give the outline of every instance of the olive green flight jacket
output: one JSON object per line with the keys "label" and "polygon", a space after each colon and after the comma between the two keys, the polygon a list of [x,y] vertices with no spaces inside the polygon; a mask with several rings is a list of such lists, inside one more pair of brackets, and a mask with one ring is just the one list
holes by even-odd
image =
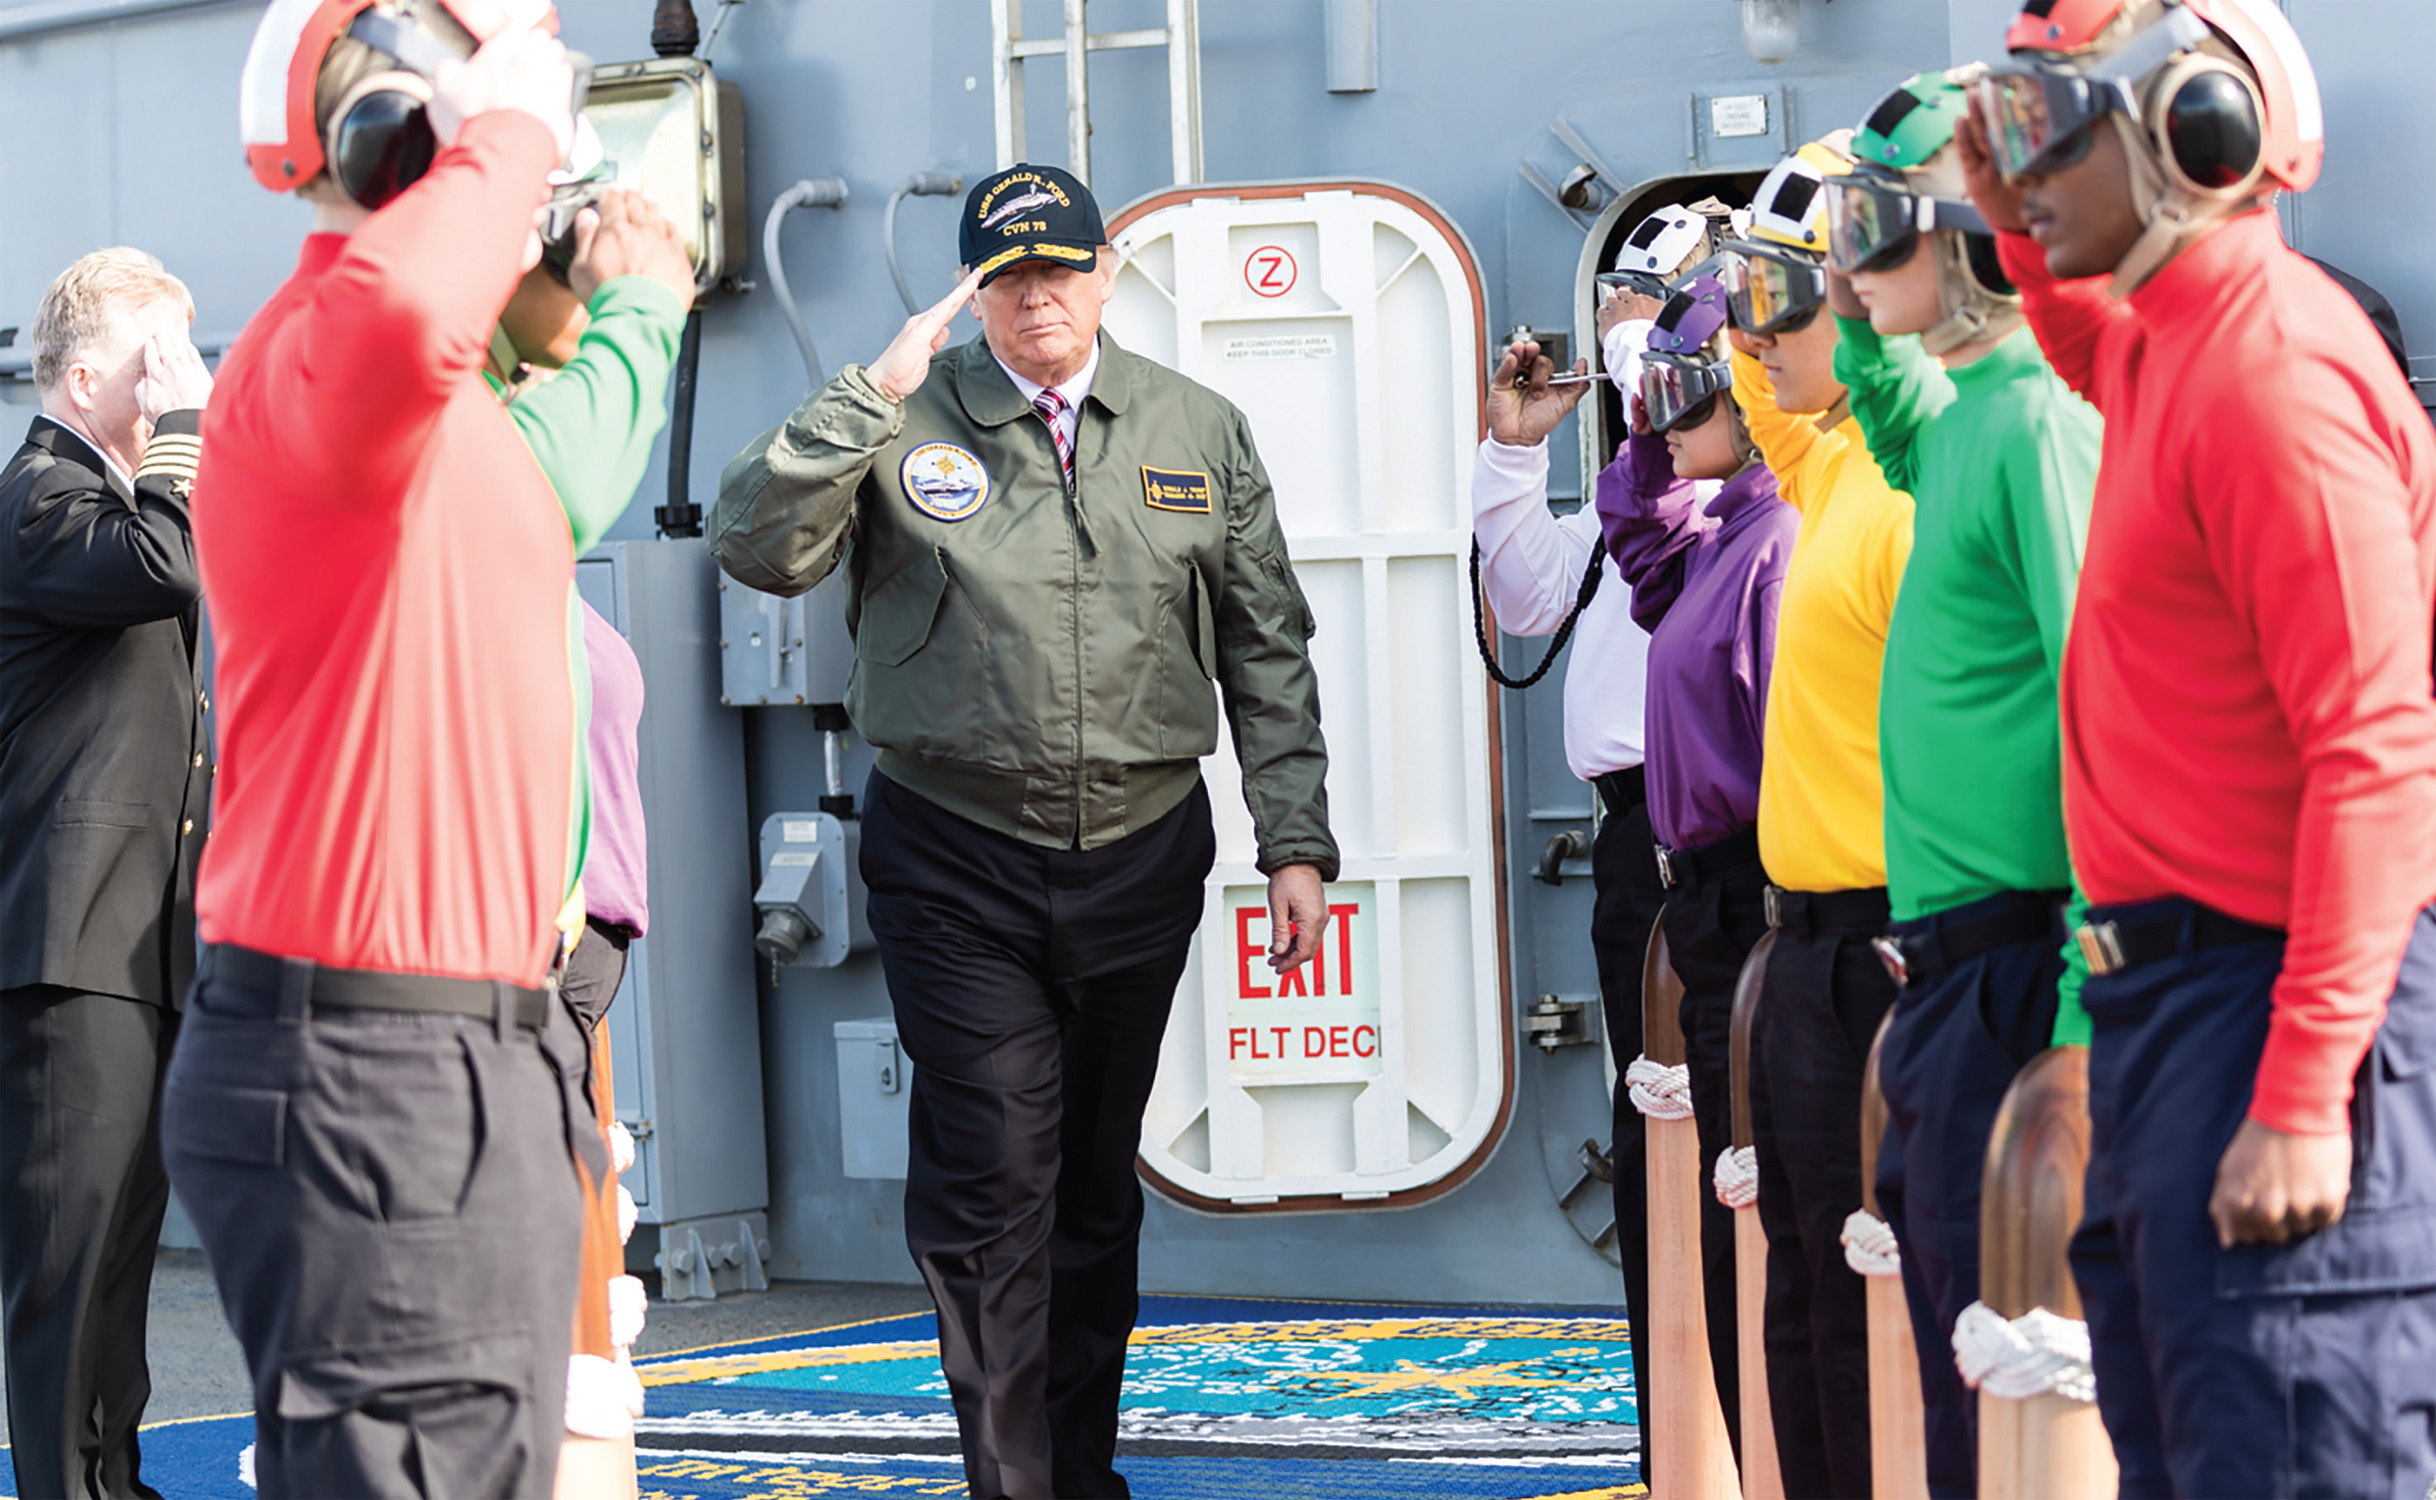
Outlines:
{"label": "olive green flight jacket", "polygon": [[847,622],[856,644],[846,707],[885,775],[963,817],[1036,846],[1098,848],[1147,825],[1185,799],[1217,737],[1214,679],[1224,696],[1263,872],[1305,862],[1333,880],[1339,861],[1327,821],[1318,691],[1307,647],[1313,620],[1290,563],[1265,472],[1242,414],[1223,398],[1102,336],[1095,381],[1079,412],[1074,482],[1064,481],[1052,434],[979,338],[934,356],[927,381],[900,406],[851,365],[779,426],[755,439],[723,472],[709,530],[713,558],[737,582],[786,597],[805,593],[844,561],[849,575]]}

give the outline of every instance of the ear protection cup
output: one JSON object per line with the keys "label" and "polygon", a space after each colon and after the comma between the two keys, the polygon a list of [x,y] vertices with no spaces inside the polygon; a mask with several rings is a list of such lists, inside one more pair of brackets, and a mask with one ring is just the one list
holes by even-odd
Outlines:
{"label": "ear protection cup", "polygon": [[2217,57],[2192,53],[2166,70],[2153,89],[2148,125],[2166,169],[2190,190],[2210,198],[2238,198],[2256,190],[2264,170],[2264,108],[2256,86],[2243,71]]}
{"label": "ear protection cup", "polygon": [[1968,268],[1973,278],[1982,289],[2000,296],[2010,297],[2018,294],[2018,289],[2003,272],[1996,239],[1992,236],[1962,231],[1961,236]]}
{"label": "ear protection cup", "polygon": [[437,142],[427,116],[431,86],[419,76],[399,71],[386,71],[367,76],[346,94],[333,112],[326,145],[327,169],[333,182],[352,203],[368,210],[379,210],[425,174],[437,153]]}

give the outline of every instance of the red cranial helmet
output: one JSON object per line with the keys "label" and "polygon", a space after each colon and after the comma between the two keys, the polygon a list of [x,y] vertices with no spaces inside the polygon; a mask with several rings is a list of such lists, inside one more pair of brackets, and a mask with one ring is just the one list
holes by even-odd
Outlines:
{"label": "red cranial helmet", "polygon": [[[2018,159],[2025,122],[2030,136],[2063,140],[2077,116],[2118,109],[2145,126],[2168,170],[2205,195],[2246,193],[2265,179],[2289,191],[2303,191],[2316,180],[2325,148],[2322,104],[2313,68],[2288,20],[2272,0],[2027,0],[2005,37],[2017,61],[1999,74],[2064,73],[2098,86],[2079,106],[2050,87],[2046,101],[2030,100],[2022,83],[1999,83],[1990,88],[1989,103],[2010,89],[2012,112],[1990,119],[1992,137],[2012,126]],[[2231,66],[2216,52],[2229,49],[2245,67]],[[2011,173],[2030,168],[2030,160],[2005,162]]]}
{"label": "red cranial helmet", "polygon": [[[548,0],[272,0],[259,23],[241,75],[240,126],[249,166],[258,181],[277,192],[299,189],[326,169],[340,190],[363,207],[376,208],[421,175],[436,147],[423,113],[431,98],[430,79],[442,61],[467,54],[464,44],[428,23],[442,13],[475,44],[516,28],[538,23],[555,33],[558,18]],[[327,140],[316,124],[316,97],[323,63],[340,37],[353,37],[392,61],[353,85],[331,111]]]}

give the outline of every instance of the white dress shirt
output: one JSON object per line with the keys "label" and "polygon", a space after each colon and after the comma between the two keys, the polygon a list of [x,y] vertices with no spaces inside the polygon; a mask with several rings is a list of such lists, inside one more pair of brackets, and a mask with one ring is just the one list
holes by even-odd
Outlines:
{"label": "white dress shirt", "polygon": [[[1065,403],[1065,409],[1055,420],[1067,452],[1074,452],[1079,425],[1079,409],[1094,380],[1099,360],[1099,347],[1095,338],[1086,362],[1078,373],[1055,388]],[[1036,403],[1045,387],[1023,376],[999,359],[999,365],[1028,404]]]}

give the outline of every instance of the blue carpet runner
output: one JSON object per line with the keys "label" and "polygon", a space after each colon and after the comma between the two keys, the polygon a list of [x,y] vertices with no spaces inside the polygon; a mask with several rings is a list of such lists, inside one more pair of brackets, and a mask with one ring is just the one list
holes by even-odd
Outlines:
{"label": "blue carpet runner", "polygon": [[[1600,1312],[1261,1301],[1147,1296],[1127,1365],[1118,1465],[1140,1500],[1471,1500],[1614,1500],[1646,1494],[1639,1472],[1637,1414],[1624,1321]],[[637,1436],[643,1500],[787,1500],[810,1496],[960,1496],[964,1491],[954,1423],[936,1354],[934,1320],[927,1313],[659,1357],[641,1365],[649,1406]],[[233,1416],[145,1429],[145,1478],[177,1500],[251,1500],[238,1460],[252,1436],[250,1418]]]}

